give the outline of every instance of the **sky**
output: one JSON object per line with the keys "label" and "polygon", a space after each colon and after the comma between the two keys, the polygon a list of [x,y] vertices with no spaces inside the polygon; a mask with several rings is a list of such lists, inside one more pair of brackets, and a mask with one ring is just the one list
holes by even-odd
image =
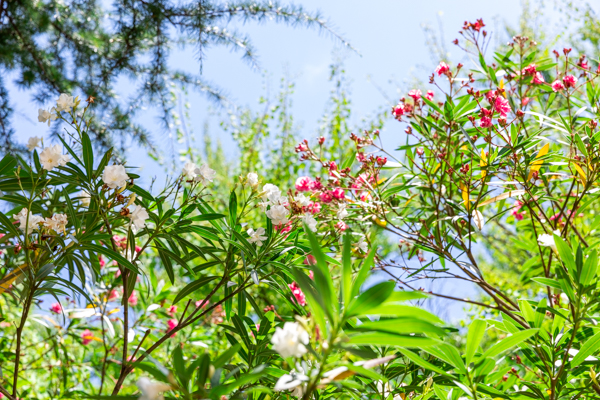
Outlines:
{"label": "sky", "polygon": [[[505,24],[517,27],[522,4],[520,0],[429,0],[425,1],[387,0],[360,1],[356,0],[301,0],[301,4],[308,10],[319,10],[336,32],[342,35],[357,51],[344,50],[340,41],[323,32],[271,22],[230,25],[250,36],[259,56],[260,68],[254,69],[241,59],[241,54],[222,48],[209,48],[205,50],[202,73],[207,80],[218,84],[237,105],[258,109],[258,98],[268,93],[275,94],[284,75],[294,80],[296,84],[293,106],[294,119],[302,125],[299,138],[314,138],[317,134],[318,120],[322,116],[332,86],[329,82],[329,67],[335,57],[342,56],[347,74],[351,81],[351,99],[355,113],[352,117],[357,121],[385,104],[390,105],[412,88],[411,83],[418,79],[427,83],[426,77],[432,73],[438,61],[433,59],[427,46],[423,25],[431,26],[447,50],[447,57],[456,62],[468,63],[458,48],[451,44],[465,20],[483,19],[495,43],[506,42]],[[219,116],[215,116],[216,106],[200,94],[192,93],[188,99],[192,110],[189,124],[197,136],[202,132],[204,124],[208,122],[216,139],[221,141],[229,157],[235,160],[236,150],[230,137],[218,134]],[[30,94],[11,86],[10,91],[17,114],[15,125],[18,140],[24,142],[31,136],[47,135],[49,131],[46,126],[37,122],[37,105],[32,102]],[[133,145],[128,155],[128,164],[139,166],[153,175],[163,176],[164,170]],[[195,52],[175,50],[171,58],[171,65],[198,73],[199,67]],[[392,146],[405,141],[403,127],[399,124],[390,123],[382,134],[385,143]],[[168,153],[172,141],[158,129],[151,129],[155,145]],[[151,110],[143,116],[146,127],[159,126]],[[557,19],[557,11],[547,3],[545,11],[546,20]],[[452,286],[450,290],[460,290],[461,295],[474,296],[474,288]],[[452,305],[454,314],[460,305]],[[426,83],[422,91],[430,89]]]}

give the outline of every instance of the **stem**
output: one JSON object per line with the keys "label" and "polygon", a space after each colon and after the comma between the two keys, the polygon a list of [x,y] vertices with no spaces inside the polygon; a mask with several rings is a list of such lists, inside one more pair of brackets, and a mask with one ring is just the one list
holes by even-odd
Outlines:
{"label": "stem", "polygon": [[16,351],[16,356],[14,366],[13,387],[12,396],[16,398],[17,394],[18,379],[20,360],[20,356],[22,341],[22,334],[23,330],[31,305],[36,287],[33,285],[30,289],[25,305],[25,307],[21,319],[19,327],[17,328]]}

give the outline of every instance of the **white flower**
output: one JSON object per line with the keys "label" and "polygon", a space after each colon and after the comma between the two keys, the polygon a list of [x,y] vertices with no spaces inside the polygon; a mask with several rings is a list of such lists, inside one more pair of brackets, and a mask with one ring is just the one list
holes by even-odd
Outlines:
{"label": "white flower", "polygon": [[271,220],[274,225],[281,225],[286,224],[289,220],[288,216],[290,212],[282,205],[274,205],[265,213]]}
{"label": "white flower", "polygon": [[44,222],[44,226],[49,229],[53,230],[58,233],[59,232],[64,232],[67,222],[68,222],[67,217],[65,214],[55,214],[50,218],[46,218]]}
{"label": "white flower", "polygon": [[246,183],[249,186],[253,188],[256,188],[258,185],[258,174],[251,172],[252,173],[248,173],[246,177],[247,178]]}
{"label": "white flower", "polygon": [[363,252],[366,253],[368,250],[368,244],[364,239],[362,236],[357,244],[354,245]]}
{"label": "white flower", "polygon": [[346,209],[346,205],[347,204],[341,203],[337,212],[337,217],[339,220],[343,220],[344,218],[348,216],[348,212]]}
{"label": "white flower", "polygon": [[48,122],[48,126],[50,126],[51,121],[56,120],[58,117],[56,113],[56,109],[54,107],[49,111],[43,109],[39,109],[38,112],[38,121],[44,123]]}
{"label": "white flower", "polygon": [[290,374],[286,374],[280,377],[274,387],[274,391],[280,391],[293,389],[291,395],[299,398],[303,396],[306,390],[305,382],[307,382],[309,378],[303,373],[295,372],[293,369]]}
{"label": "white flower", "polygon": [[309,335],[298,322],[286,322],[283,327],[283,329],[278,326],[271,340],[274,350],[278,352],[283,358],[294,357],[300,357],[307,352],[306,346],[309,342]]}
{"label": "white flower", "polygon": [[73,96],[64,93],[59,96],[59,97],[57,101],[57,106],[56,108],[58,112],[63,111],[70,112],[71,108],[75,106]]}
{"label": "white flower", "polygon": [[283,205],[287,204],[287,197],[283,196],[278,192],[273,192],[269,194],[268,199],[269,203],[272,205]]}
{"label": "white flower", "polygon": [[56,166],[64,166],[70,160],[70,156],[62,154],[62,149],[59,145],[55,145],[50,147],[46,147],[40,154],[39,158],[43,168],[49,171],[53,170]]}
{"label": "white flower", "polygon": [[317,228],[317,222],[314,217],[311,214],[307,213],[301,217],[302,222],[307,225],[307,226],[312,232],[316,232]]}
{"label": "white flower", "polygon": [[87,207],[89,207],[90,202],[91,198],[90,194],[84,191],[82,191],[79,196],[79,200],[80,200],[82,206]]}
{"label": "white flower", "polygon": [[556,251],[556,247],[553,234],[560,236],[560,232],[559,230],[555,230],[552,234],[540,234],[538,238],[538,242],[540,246],[546,247],[550,247],[554,250]]}
{"label": "white flower", "polygon": [[481,231],[485,223],[485,220],[481,212],[477,210],[476,210],[473,212],[472,219],[479,231]]}
{"label": "white flower", "polygon": [[158,382],[152,381],[145,377],[139,378],[136,384],[139,389],[141,393],[139,400],[164,400],[162,393],[171,389],[170,385],[162,382]]}
{"label": "white flower", "polygon": [[267,238],[268,237],[264,236],[265,233],[265,229],[261,227],[255,231],[251,228],[247,230],[249,237],[248,241],[251,243],[256,243],[257,247],[261,247],[263,243]]}
{"label": "white flower", "polygon": [[304,207],[309,205],[310,203],[310,199],[306,196],[303,194],[298,194],[295,198],[296,202],[301,206]]}
{"label": "white flower", "polygon": [[146,225],[145,221],[150,217],[146,209],[138,205],[132,212],[128,215],[131,220],[131,224],[133,225],[134,232],[141,229]]}
{"label": "white flower", "polygon": [[109,166],[105,166],[102,177],[103,182],[111,189],[115,189],[118,187],[125,187],[126,183],[129,178],[123,165],[113,165]]}
{"label": "white flower", "polygon": [[269,204],[268,202],[261,202],[257,204],[259,205],[258,206],[261,211],[262,212],[266,212],[267,208]]}
{"label": "white flower", "polygon": [[43,139],[40,137],[34,136],[29,138],[27,143],[27,147],[29,151],[33,151],[37,146],[38,148],[40,141]]}
{"label": "white flower", "polygon": [[189,180],[196,178],[198,168],[196,164],[191,162],[187,162],[184,166],[182,172],[183,175]]}
{"label": "white flower", "polygon": [[216,174],[216,171],[215,171],[206,165],[202,165],[201,167],[196,169],[195,171],[197,175],[194,180],[205,183],[206,181],[211,182],[212,182]]}
{"label": "white flower", "polygon": [[45,220],[42,217],[37,215],[33,215],[27,208],[23,208],[18,214],[14,215],[14,219],[19,221],[20,225],[20,229],[26,234],[30,233],[34,230],[39,228],[39,224]]}
{"label": "white flower", "polygon": [[269,197],[276,193],[279,197],[281,194],[281,192],[279,188],[275,185],[268,183],[263,186],[263,188],[262,199],[265,201],[269,199]]}

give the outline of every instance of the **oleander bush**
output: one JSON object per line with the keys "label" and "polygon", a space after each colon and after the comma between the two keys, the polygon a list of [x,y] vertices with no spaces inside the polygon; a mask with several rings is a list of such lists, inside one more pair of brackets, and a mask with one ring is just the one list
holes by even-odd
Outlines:
{"label": "oleander bush", "polygon": [[[600,340],[598,328],[598,186],[600,134],[597,126],[600,74],[598,63],[565,47],[561,52],[542,49],[531,39],[518,36],[491,56],[484,21],[465,24],[456,42],[475,61],[469,66],[440,63],[430,77],[430,87],[410,90],[389,113],[405,130],[408,140],[395,150],[384,148],[376,128],[342,138],[339,131],[295,146],[301,160],[274,181],[251,170],[236,177],[227,196],[215,190],[217,165],[187,163],[159,189],[112,153],[95,151],[87,131],[94,126],[94,101],[61,94],[51,109],[39,109],[39,122],[52,124],[59,120],[69,127],[53,146],[34,136],[28,141],[31,158],[9,153],[0,162],[0,216],[2,263],[0,270],[0,396],[10,399],[112,398],[259,399],[475,399],[518,398],[560,399],[597,398],[600,394],[597,374]],[[465,327],[457,327],[427,310],[429,300],[463,303],[473,311]],[[455,291],[425,290],[425,281],[452,280]],[[459,289],[465,284],[476,285],[482,294],[476,298],[464,298]],[[288,172],[309,171],[313,176],[299,176],[288,186]]]}

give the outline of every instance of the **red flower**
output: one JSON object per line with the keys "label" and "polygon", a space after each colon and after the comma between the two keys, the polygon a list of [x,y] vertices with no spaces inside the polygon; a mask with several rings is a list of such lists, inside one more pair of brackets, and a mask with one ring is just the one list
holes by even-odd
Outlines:
{"label": "red flower", "polygon": [[392,113],[395,119],[400,120],[402,115],[404,115],[405,111],[405,107],[404,104],[400,103],[398,104],[392,108]]}
{"label": "red flower", "polygon": [[422,94],[421,90],[417,89],[413,89],[408,92],[408,95],[416,101],[420,100]]}
{"label": "red flower", "polygon": [[301,289],[297,286],[296,282],[292,282],[291,284],[288,284],[288,286],[291,290],[294,297],[298,303],[299,305],[304,306],[306,305],[305,295],[303,293]]}
{"label": "red flower", "polygon": [[297,178],[295,185],[296,189],[301,192],[308,191],[309,191],[311,186],[312,180],[308,177],[305,176]]}
{"label": "red flower", "polygon": [[88,329],[87,329],[81,333],[81,337],[83,340],[83,345],[87,345],[93,340],[93,336],[92,332]]}
{"label": "red flower", "polygon": [[440,64],[436,67],[435,71],[440,77],[442,74],[446,74],[449,70],[450,69],[448,65],[444,62],[440,62]]}
{"label": "red flower", "polygon": [[566,87],[569,88],[575,87],[577,79],[575,76],[571,75],[567,75],[563,78],[563,82]]}
{"label": "red flower", "polygon": [[536,72],[532,81],[532,83],[537,84],[541,84],[545,83],[545,80],[543,76],[540,72]]}
{"label": "red flower", "polygon": [[500,113],[502,117],[506,117],[507,115],[511,110],[508,100],[501,96],[497,96],[495,100],[494,105],[495,110],[499,113]]}
{"label": "red flower", "polygon": [[560,91],[564,89],[564,87],[563,83],[559,80],[555,80],[551,85],[554,92],[556,92]]}

